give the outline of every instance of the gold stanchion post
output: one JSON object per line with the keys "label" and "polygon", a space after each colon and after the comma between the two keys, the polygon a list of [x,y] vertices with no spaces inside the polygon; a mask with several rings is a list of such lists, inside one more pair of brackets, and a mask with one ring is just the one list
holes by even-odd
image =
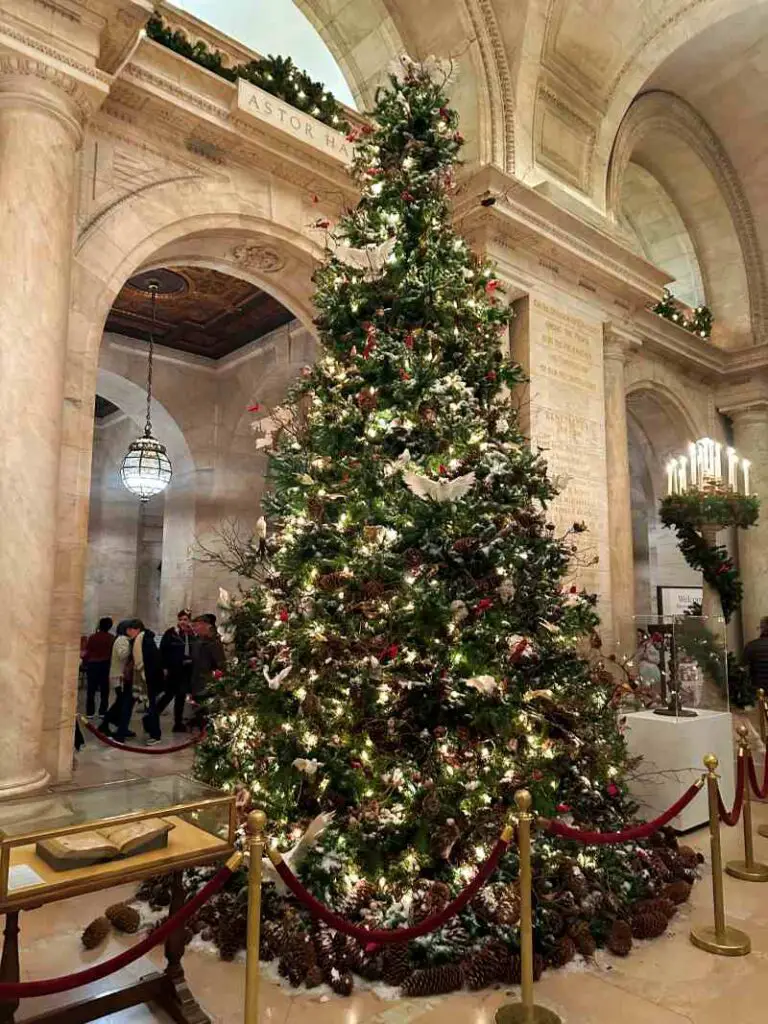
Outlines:
{"label": "gold stanchion post", "polygon": [[728,862],[725,869],[728,874],[738,879],[757,882],[768,882],[768,865],[755,861],[753,844],[750,782],[748,774],[748,759],[751,755],[747,725],[740,725],[737,729],[740,750],[739,756],[744,758],[745,770],[745,790],[743,808],[744,849],[745,856],[743,860],[736,860]]}
{"label": "gold stanchion post", "polygon": [[532,893],[531,844],[531,824],[534,817],[530,814],[532,799],[528,790],[520,790],[514,795],[518,811],[519,878],[521,907],[520,921],[521,985],[521,1003],[503,1006],[496,1012],[495,1024],[562,1024],[560,1017],[551,1010],[534,1004]]}
{"label": "gold stanchion post", "polygon": [[247,821],[248,848],[249,852],[248,879],[249,898],[248,903],[246,970],[245,1024],[258,1024],[259,1013],[260,961],[260,927],[261,905],[262,859],[266,840],[265,831],[267,821],[266,814],[261,810],[255,810],[249,814]]}
{"label": "gold stanchion post", "polygon": [[695,927],[690,931],[690,940],[698,948],[711,953],[727,956],[740,956],[748,954],[751,949],[750,939],[746,934],[726,925],[724,904],[718,797],[718,777],[716,773],[719,759],[713,754],[709,754],[704,757],[704,764],[707,770],[706,780],[708,793],[712,880],[714,911],[714,925],[706,925]]}

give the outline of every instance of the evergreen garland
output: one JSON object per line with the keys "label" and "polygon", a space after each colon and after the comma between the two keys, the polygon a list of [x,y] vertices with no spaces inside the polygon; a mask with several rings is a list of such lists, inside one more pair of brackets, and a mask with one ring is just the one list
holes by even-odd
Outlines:
{"label": "evergreen garland", "polygon": [[722,528],[732,527],[747,528],[757,521],[760,503],[756,497],[718,491],[697,491],[668,496],[661,501],[660,515],[663,526],[675,530],[681,552],[691,568],[702,573],[705,580],[719,594],[726,623],[740,606],[743,598],[743,588],[738,571],[724,546],[717,544],[710,545],[700,531],[703,525],[712,525]]}
{"label": "evergreen garland", "polygon": [[343,107],[321,83],[316,82],[294,65],[290,57],[268,56],[242,64],[225,66],[225,56],[219,50],[211,50],[205,42],[200,40],[193,44],[181,29],[173,30],[167,26],[159,14],[154,14],[147,23],[146,31],[149,38],[215,74],[232,82],[242,78],[290,105],[314,117],[319,121],[341,132],[348,132],[349,126]]}
{"label": "evergreen garland", "polygon": [[685,308],[673,295],[669,289],[665,288],[662,299],[652,307],[652,311],[662,317],[676,323],[691,333],[705,339],[710,338],[713,322],[713,316],[711,311],[707,306],[702,305],[695,308],[691,317],[686,316]]}

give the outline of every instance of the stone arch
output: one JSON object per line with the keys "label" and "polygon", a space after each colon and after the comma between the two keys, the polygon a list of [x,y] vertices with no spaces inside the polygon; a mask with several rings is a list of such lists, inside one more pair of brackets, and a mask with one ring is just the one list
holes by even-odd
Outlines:
{"label": "stone arch", "polygon": [[442,12],[438,24],[416,5],[405,5],[392,0],[358,0],[354,4],[344,0],[295,0],[296,4],[320,34],[348,80],[360,109],[372,109],[376,88],[386,80],[388,64],[404,52],[421,59],[432,54],[456,59],[460,74],[452,89],[452,100],[460,113],[462,131],[468,141],[467,159],[493,163],[508,171],[514,170],[515,154],[514,129],[514,93],[506,46],[491,0],[458,0]]}
{"label": "stone arch", "polygon": [[[619,219],[623,183],[631,160],[647,170],[673,199],[693,241],[708,303],[721,321],[719,337],[714,338],[722,344],[741,346],[762,341],[768,326],[768,290],[760,245],[754,220],[734,166],[710,127],[685,101],[670,93],[657,90],[639,96],[629,109],[615,139],[607,177],[607,210],[614,220]],[[677,186],[684,179],[685,191]]]}

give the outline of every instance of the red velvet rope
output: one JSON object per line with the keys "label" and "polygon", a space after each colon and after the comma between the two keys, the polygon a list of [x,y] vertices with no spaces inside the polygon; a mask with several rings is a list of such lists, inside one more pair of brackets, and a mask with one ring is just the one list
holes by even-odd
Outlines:
{"label": "red velvet rope", "polygon": [[181,751],[198,744],[205,738],[205,730],[183,743],[171,746],[155,747],[148,747],[134,746],[119,742],[99,730],[88,721],[84,721],[85,728],[104,744],[125,752],[153,755],[162,755]]}
{"label": "red velvet rope", "polygon": [[701,783],[695,783],[662,815],[650,822],[619,832],[605,833],[576,829],[557,821],[551,820],[545,824],[546,831],[561,838],[591,845],[615,844],[647,838],[674,819],[695,797],[701,791]]}
{"label": "red velvet rope", "polygon": [[720,819],[726,826],[733,827],[739,822],[745,793],[745,756],[740,752],[737,763],[737,770],[736,793],[733,808],[729,813],[723,803],[721,795],[718,788],[718,807]]}
{"label": "red velvet rope", "polygon": [[0,983],[0,1001],[4,1001],[52,995],[68,991],[97,981],[129,965],[164,941],[202,907],[205,902],[219,891],[232,875],[233,869],[224,865],[205,886],[170,918],[139,942],[110,959],[75,973],[55,978],[36,981]]}
{"label": "red velvet rope", "polygon": [[510,844],[501,837],[495,845],[489,857],[479,869],[473,879],[443,911],[426,919],[416,926],[389,930],[371,929],[349,923],[320,902],[306,890],[282,859],[274,866],[281,879],[297,899],[303,904],[313,917],[319,918],[335,930],[356,939],[363,944],[376,945],[405,942],[437,930],[466,907],[496,870],[499,860]]}
{"label": "red velvet rope", "polygon": [[766,751],[764,770],[764,777],[762,786],[758,783],[756,773],[754,761],[750,752],[748,769],[749,771],[749,777],[753,792],[758,799],[763,800],[768,799],[768,749]]}

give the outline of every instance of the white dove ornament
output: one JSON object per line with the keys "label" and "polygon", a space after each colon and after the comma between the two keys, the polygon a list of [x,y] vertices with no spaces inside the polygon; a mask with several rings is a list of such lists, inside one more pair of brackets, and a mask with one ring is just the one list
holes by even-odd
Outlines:
{"label": "white dove ornament", "polygon": [[264,677],[267,682],[270,689],[275,690],[279,689],[292,670],[292,664],[289,665],[270,678],[268,667],[264,665],[263,672]]}
{"label": "white dove ornament", "polygon": [[379,277],[383,272],[387,263],[391,258],[396,242],[396,237],[391,237],[382,243],[359,248],[338,245],[334,254],[345,265],[357,270],[363,271],[366,280],[373,280]]}
{"label": "white dove ornament", "polygon": [[[287,854],[283,855],[283,860],[294,873],[296,872],[322,833],[332,821],[334,817],[334,812],[319,814],[310,824],[304,834],[298,842]],[[279,893],[283,895],[287,894],[287,889],[277,874],[274,867],[269,859],[265,857],[262,860],[262,873],[263,879],[274,883]]]}
{"label": "white dove ornament", "polygon": [[403,478],[406,485],[415,495],[425,500],[431,500],[441,503],[457,501],[466,495],[471,489],[475,482],[475,476],[474,471],[452,480],[433,480],[427,477],[411,472],[404,472]]}

